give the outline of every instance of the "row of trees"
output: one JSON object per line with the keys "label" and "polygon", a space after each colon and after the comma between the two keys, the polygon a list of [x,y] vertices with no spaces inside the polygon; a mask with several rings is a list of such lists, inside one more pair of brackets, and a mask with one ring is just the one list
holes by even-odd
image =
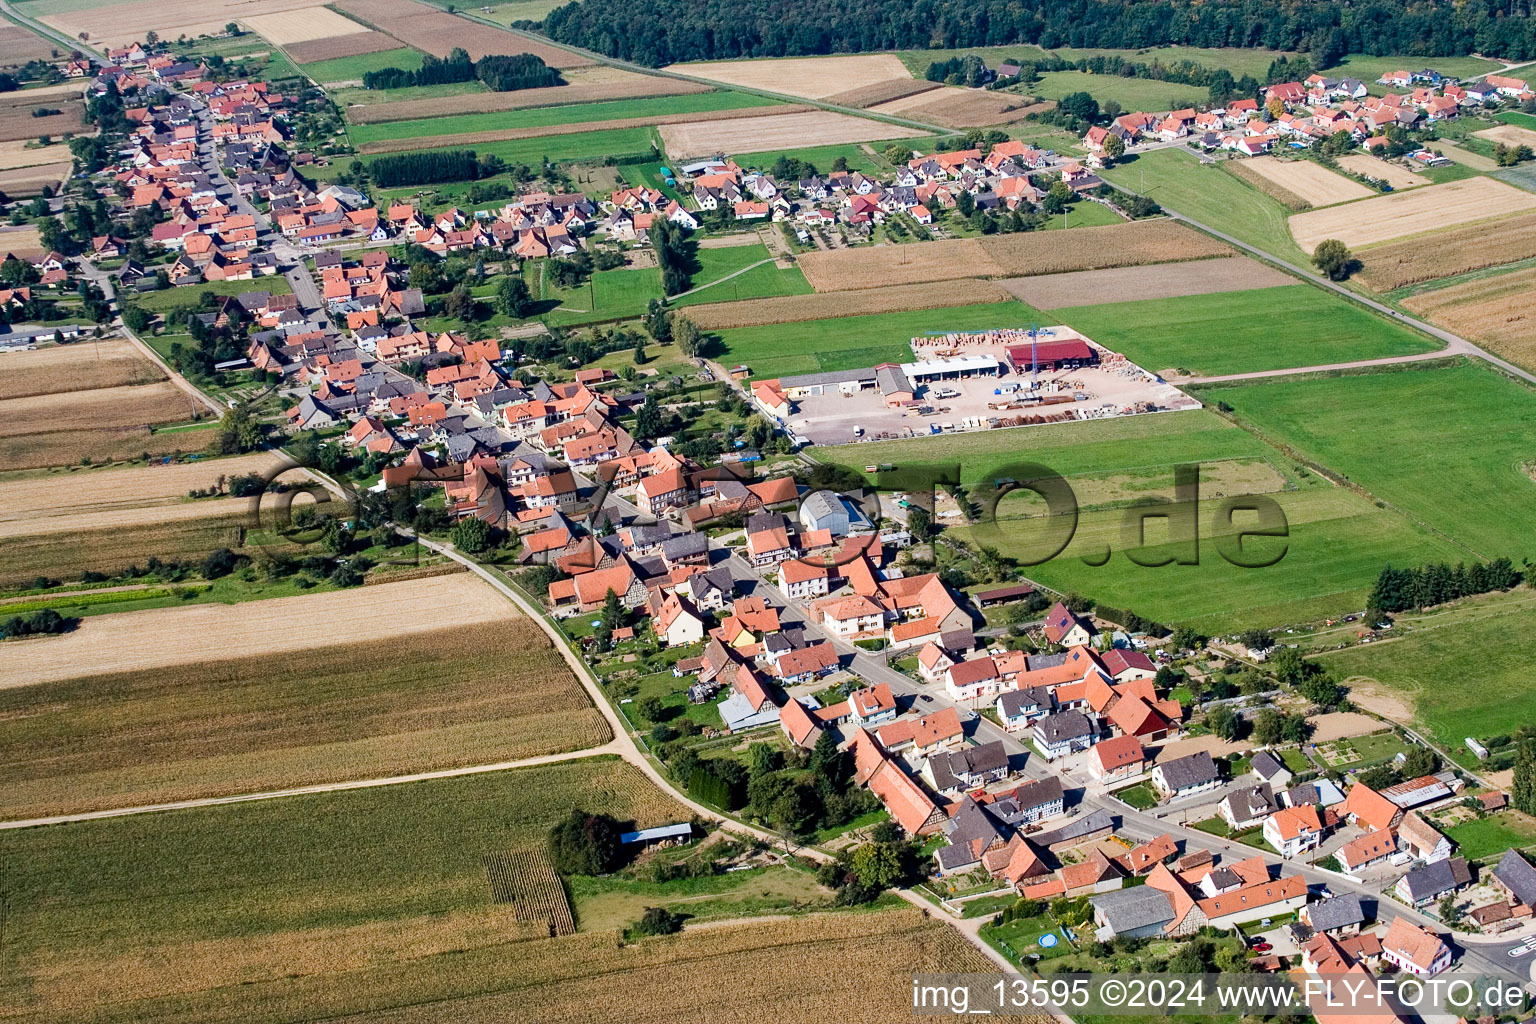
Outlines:
{"label": "row of trees", "polygon": [[426,54],[420,68],[413,70],[396,67],[383,68],[365,73],[363,77],[364,89],[377,90],[467,82],[477,78],[493,91],[510,91],[564,84],[559,73],[533,54],[489,55],[475,63],[463,48],[454,48],[445,60]]}
{"label": "row of trees", "polygon": [[1503,0],[1370,0],[1357,4],[1295,4],[1278,7],[1264,0],[1175,0],[1154,4],[1117,0],[974,0],[931,0],[927,3],[895,6],[868,0],[803,0],[791,6],[758,4],[749,0],[624,0],[621,4],[581,2],[558,7],[544,18],[543,29],[554,39],[656,67],[678,61],[932,48],[960,48],[1033,44],[1048,47],[1137,49],[1168,45],[1253,48],[1307,52],[1321,68],[1347,52],[1432,57],[1484,53],[1519,61],[1536,57],[1536,20],[1514,16]]}
{"label": "row of trees", "polygon": [[1372,588],[1367,607],[1377,613],[1388,613],[1427,607],[1495,590],[1506,591],[1520,584],[1522,576],[1509,559],[1502,557],[1489,562],[1459,563],[1453,567],[1446,563],[1436,563],[1414,568],[1395,568],[1389,565],[1383,569]]}
{"label": "row of trees", "polygon": [[380,156],[369,166],[369,172],[375,184],[383,188],[458,181],[472,181],[496,175],[505,169],[504,161],[490,153],[479,157],[473,150],[429,150]]}

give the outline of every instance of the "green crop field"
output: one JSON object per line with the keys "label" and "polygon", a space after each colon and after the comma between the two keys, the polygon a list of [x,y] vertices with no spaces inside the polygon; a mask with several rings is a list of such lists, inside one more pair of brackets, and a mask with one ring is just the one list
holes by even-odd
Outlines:
{"label": "green crop field", "polygon": [[642,98],[487,113],[465,114],[447,117],[364,124],[351,127],[350,135],[355,145],[364,145],[372,142],[492,131],[525,129],[578,123],[779,105],[777,100],[734,92],[711,92],[677,96]]}
{"label": "green crop field", "polygon": [[768,250],[759,242],[750,245],[699,249],[697,253],[700,269],[692,276],[692,287],[705,289],[672,302],[677,306],[775,296],[809,294],[812,290],[799,267],[781,268],[772,263],[752,266],[770,258]]}
{"label": "green crop field", "polygon": [[[1284,456],[1248,432],[1203,411],[1019,428],[1001,436],[984,432],[814,450],[819,459],[859,468],[868,464],[892,464],[900,471],[923,465],[961,465],[963,482],[988,488],[995,479],[1021,477],[1020,463],[1040,464],[1067,478],[1082,509],[1071,544],[1056,558],[1025,570],[1028,576],[1055,589],[1080,592],[1158,620],[1188,622],[1211,631],[1303,621],[1329,613],[1357,610],[1384,562],[1455,558],[1455,547],[1396,515],[1294,468]],[[1124,552],[1134,548],[1143,562],[1161,554],[1167,527],[1152,519],[1145,539],[1124,536],[1125,507],[1139,498],[1171,497],[1174,465],[1204,463],[1199,521],[1202,541],[1199,564],[1147,567],[1131,561]],[[1265,493],[1279,503],[1289,525],[1288,539],[1251,538],[1243,550],[1276,554],[1284,544],[1284,558],[1266,568],[1240,568],[1224,559],[1217,547],[1215,519],[1221,497]],[[1020,494],[999,505],[996,524],[956,528],[956,534],[1023,560],[1043,558],[1054,548],[1047,535],[1066,524],[1042,518],[1043,505]],[[1107,550],[1113,554],[1101,567],[1087,564],[1077,557]]]}
{"label": "green crop field", "polygon": [[1288,212],[1282,205],[1216,165],[1202,165],[1196,157],[1184,150],[1168,149],[1143,154],[1100,173],[1117,185],[1145,193],[1158,203],[1280,257],[1305,266],[1309,258],[1296,246],[1287,226]]}
{"label": "green crop field", "polygon": [[772,166],[781,155],[808,162],[823,174],[831,173],[834,163],[840,158],[844,159],[849,170],[872,174],[889,172],[889,166],[882,157],[872,156],[865,146],[879,154],[894,143],[909,145],[915,150],[926,152],[931,151],[934,139],[917,138],[858,144],[851,143],[733,155],[742,168],[765,170]]}
{"label": "green crop field", "polygon": [[314,80],[322,84],[337,82],[359,82],[366,73],[391,68],[413,71],[422,67],[424,54],[420,51],[407,46],[396,49],[308,63],[301,66],[303,71]]}
{"label": "green crop field", "polygon": [[1202,376],[1326,364],[1431,351],[1436,345],[1416,332],[1378,317],[1314,286],[1299,284],[1274,288],[1077,307],[1051,311],[1053,316],[1151,371],[1178,367]]}
{"label": "green crop field", "polygon": [[[1516,725],[1536,720],[1536,686],[1532,685],[1527,654],[1518,639],[1536,629],[1536,595],[1525,589],[1422,615],[1401,615],[1398,628],[1404,631],[1378,643],[1318,654],[1321,663],[1358,690],[1385,693],[1411,704],[1415,723],[1457,759],[1472,767],[1477,764],[1463,744],[1465,737],[1483,738],[1508,733]],[[1370,705],[1368,697],[1357,693],[1354,698]]]}
{"label": "green crop field", "polygon": [[1004,302],[921,311],[873,315],[795,324],[732,329],[718,332],[724,351],[717,358],[728,365],[740,363],[751,365],[754,379],[873,366],[884,361],[912,361],[911,338],[930,332],[1024,325],[1040,314],[1021,302]]}
{"label": "green crop field", "polygon": [[[597,746],[611,738],[611,731],[541,632],[526,620],[428,633],[412,638],[410,659],[373,642],[300,653],[148,670],[0,690],[0,743],[8,752],[8,769],[0,786],[0,818],[20,819],[488,763]],[[51,602],[69,613],[68,600]]]}
{"label": "green crop field", "polygon": [[[1449,366],[1413,366],[1381,372],[1341,376],[1269,380],[1201,389],[1202,399],[1230,402],[1239,418],[1333,470],[1460,543],[1462,558],[1510,556],[1517,562],[1536,555],[1536,537],[1529,528],[1531,509],[1536,507],[1536,484],[1526,470],[1536,453],[1536,393],[1479,363],[1462,362]],[[1393,561],[1413,564],[1406,556]]]}
{"label": "green crop field", "polygon": [[514,922],[512,906],[493,902],[483,856],[541,845],[551,824],[577,805],[649,826],[686,819],[687,814],[630,766],[605,758],[411,784],[0,833],[0,859],[5,865],[6,963],[0,994],[9,1010],[39,1021],[241,1021],[308,1020],[359,1014],[376,1019],[386,1010],[519,987],[528,982],[524,949],[531,930]]}
{"label": "green crop field", "polygon": [[200,284],[169,288],[133,296],[130,303],[155,312],[162,312],[176,307],[197,306],[205,294],[229,296],[250,292],[262,291],[274,294],[290,294],[291,287],[283,275],[272,275],[245,281],[211,281]]}
{"label": "green crop field", "polygon": [[[512,166],[523,164],[537,169],[547,159],[555,164],[623,155],[643,154],[651,151],[657,137],[654,127],[603,130],[552,136],[469,144],[457,147],[434,147],[440,149],[468,149],[482,156],[493,154]],[[364,163],[371,163],[394,154],[378,155],[363,156]]]}
{"label": "green crop field", "polygon": [[383,118],[377,111],[378,106],[409,100],[426,99],[486,92],[484,85],[477,80],[421,86],[410,86],[392,89],[369,90],[354,86],[326,90],[332,100],[346,113],[349,106],[362,105],[374,108],[372,116]]}
{"label": "green crop field", "polygon": [[1116,101],[1126,110],[1164,111],[1206,102],[1210,99],[1205,88],[1176,83],[1073,71],[1041,73],[1037,82],[1026,88],[1031,93],[1044,99],[1059,99],[1074,92],[1089,92],[1101,105],[1108,101]]}

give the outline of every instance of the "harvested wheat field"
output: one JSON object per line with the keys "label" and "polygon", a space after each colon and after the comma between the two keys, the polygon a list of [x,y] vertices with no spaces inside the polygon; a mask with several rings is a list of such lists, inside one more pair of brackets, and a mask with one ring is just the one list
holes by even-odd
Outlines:
{"label": "harvested wheat field", "polygon": [[1237,163],[1233,167],[1246,167],[1282,189],[1299,197],[1307,204],[1318,207],[1378,195],[1375,191],[1360,183],[1331,171],[1309,160],[1282,160],[1269,156],[1258,156]]}
{"label": "harvested wheat field", "polygon": [[593,65],[594,60],[554,45],[459,18],[443,10],[410,0],[339,0],[333,6],[408,45],[443,58],[455,47],[463,47],[474,61],[488,55],[532,53],[551,67],[564,68]]}
{"label": "harvested wheat field", "polygon": [[[151,501],[142,505],[127,503],[118,508],[76,512],[60,509],[51,514],[0,520],[0,540],[70,531],[104,530],[150,522],[165,524],[207,518],[231,519],[250,518],[252,499],[232,497],[189,500],[183,491],[178,500]],[[0,494],[18,484],[12,482],[0,482]]]}
{"label": "harvested wheat field", "polygon": [[868,107],[921,93],[928,93],[942,87],[939,83],[916,79],[889,79],[823,97],[826,102],[847,107]]}
{"label": "harvested wheat field", "polygon": [[1481,343],[1501,356],[1527,367],[1536,367],[1536,267],[1480,279],[1411,296],[1402,302],[1405,307],[1447,329]]}
{"label": "harvested wheat field", "polygon": [[773,115],[749,120],[716,118],[711,120],[661,126],[660,131],[666,152],[674,159],[719,153],[746,152],[903,138],[923,135],[920,131],[844,114],[821,111],[782,113],[775,111]]}
{"label": "harvested wheat field", "polygon": [[345,113],[349,120],[357,124],[449,116],[462,113],[487,112],[622,99],[712,92],[712,86],[639,74],[612,67],[577,68],[565,73],[566,85],[498,93],[490,92],[407,100],[377,102],[348,106]]}
{"label": "harvested wheat field", "polygon": [[197,562],[219,548],[242,549],[244,530],[250,519],[248,502],[234,515],[214,516],[207,507],[198,518],[149,522],[142,512],[133,521],[107,528],[79,529],[67,525],[63,532],[35,533],[22,536],[0,537],[0,586],[11,587],[30,585],[40,576],[69,581],[78,580],[86,571],[117,575],[132,566],[143,567],[151,556],[166,562],[178,561]]}
{"label": "harvested wheat field", "polygon": [[[667,1024],[679,1020],[707,1020],[721,1024],[765,1021],[804,1022],[833,1019],[850,1024],[885,1022],[911,1014],[913,972],[947,971],[994,974],[996,967],[953,928],[917,908],[906,907],[865,914],[827,913],[716,925],[708,923],[675,935],[628,945],[616,943],[613,935],[583,934],[518,945],[512,958],[523,978],[513,1000],[500,991],[426,1008],[408,1007],[368,1016],[381,1024],[422,1024],[448,1016],[465,1024],[590,1024],[601,1021],[624,1021],[628,1024]],[[845,964],[880,965],[861,969],[858,1000],[848,999]],[[1049,1016],[1023,1015],[1006,1018],[1048,1024]]]}
{"label": "harvested wheat field", "polygon": [[[44,136],[55,137],[69,133],[79,133],[86,124],[83,104],[77,101],[58,100],[46,105],[32,99],[24,103],[10,102],[0,106],[0,141],[33,140]],[[58,109],[60,113],[38,117],[33,115],[33,111],[38,109]]]}
{"label": "harvested wheat field", "polygon": [[1357,153],[1338,158],[1338,163],[1349,171],[1385,181],[1395,189],[1405,189],[1431,184],[1431,179],[1415,173],[1406,167],[1368,154]]}
{"label": "harvested wheat field", "polygon": [[0,142],[0,170],[27,168],[60,163],[66,160],[72,160],[72,154],[67,144],[60,143],[43,146],[30,145],[24,140]]}
{"label": "harvested wheat field", "polygon": [[293,43],[283,47],[295,63],[304,64],[392,50],[400,47],[400,42],[387,34],[358,26],[361,31],[304,42]]}
{"label": "harvested wheat field", "polygon": [[1045,109],[1039,105],[1032,105],[1028,98],[1014,94],[953,86],[943,86],[937,90],[910,95],[869,106],[870,112],[893,115],[955,127],[974,127],[999,124],[1022,119],[1030,110]]}
{"label": "harvested wheat field", "polygon": [[[104,469],[73,469],[44,475],[0,480],[0,537],[67,528],[74,517],[135,512],[141,521],[160,521],[182,510],[221,508],[225,502],[215,499],[189,500],[188,491],[212,488],[218,479],[248,474],[263,474],[286,463],[272,452],[259,452],[241,456],[173,464]],[[241,504],[249,510],[250,498],[227,499]]]}
{"label": "harvested wheat field", "polygon": [[1523,145],[1536,148],[1536,131],[1507,124],[1498,125],[1500,126],[1474,132],[1473,136],[1497,143],[1501,143],[1512,147]]}
{"label": "harvested wheat field", "polygon": [[1536,212],[1502,219],[1494,223],[1451,229],[1420,238],[1389,243],[1361,250],[1357,254],[1364,264],[1358,277],[1374,290],[1382,291],[1536,257]]}
{"label": "harvested wheat field", "polygon": [[[230,605],[199,605],[87,617],[73,633],[0,644],[0,688],[117,672],[134,671],[332,646],[340,639],[388,641],[453,625],[461,627],[519,618],[515,606],[471,574],[462,573],[373,586]],[[403,608],[419,609],[421,614],[399,614]]]}
{"label": "harvested wheat field", "polygon": [[1104,304],[1285,286],[1297,283],[1294,278],[1247,257],[1232,256],[1175,264],[1158,264],[1025,277],[999,282],[1013,296],[1037,308],[1052,309],[1080,306],[1087,297],[1097,304]]}
{"label": "harvested wheat field", "polygon": [[242,19],[247,26],[271,42],[281,46],[369,32],[367,27],[323,6],[313,6],[272,14],[246,15]]}
{"label": "harvested wheat field", "polygon": [[537,624],[523,620],[434,629],[411,637],[407,658],[395,646],[338,635],[324,648],[107,674],[0,691],[0,744],[7,752],[7,771],[0,785],[0,819],[13,820],[490,764],[600,746],[613,738],[606,721]]}
{"label": "harvested wheat field", "polygon": [[994,301],[1007,301],[1010,297],[999,284],[984,280],[956,280],[794,296],[783,296],[692,306],[679,313],[706,330],[717,330],[959,306]]}
{"label": "harvested wheat field", "polygon": [[900,59],[890,54],[871,55],[783,58],[675,64],[662,69],[729,85],[737,85],[806,98],[820,99],[894,80],[911,82],[912,76]]}
{"label": "harvested wheat field", "polygon": [[[0,399],[6,399],[150,383],[165,380],[165,374],[128,341],[114,338],[99,341],[49,345],[34,349],[0,354]],[[0,251],[16,251],[32,247],[10,245],[0,234]]]}
{"label": "harvested wheat field", "polygon": [[186,393],[168,380],[152,384],[114,387],[72,391],[67,400],[45,395],[0,400],[0,438],[81,429],[106,429],[129,426],[146,426],[187,420],[200,408]]}
{"label": "harvested wheat field", "polygon": [[151,457],[169,456],[178,457],[207,450],[216,435],[211,422],[206,429],[158,431],[144,426],[62,430],[5,437],[0,447],[0,471],[31,469],[94,463],[98,465],[135,460],[147,455]]}
{"label": "harvested wheat field", "polygon": [[976,277],[1012,277],[1171,262],[1231,255],[1231,248],[1172,221],[1156,219],[1060,232],[1035,232],[808,253],[798,257],[798,263],[816,292],[830,292]]}
{"label": "harvested wheat field", "polygon": [[24,64],[35,59],[48,60],[61,51],[59,46],[19,26],[10,24],[0,24],[0,66],[15,66]]}
{"label": "harvested wheat field", "polygon": [[72,161],[39,166],[0,171],[0,192],[13,199],[35,197],[42,194],[44,188],[57,189],[69,175],[73,167]]}
{"label": "harvested wheat field", "polygon": [[160,0],[129,0],[100,7],[84,8],[40,16],[38,20],[75,38],[84,32],[95,47],[122,45],[142,38],[147,30],[155,30],[162,38],[173,39],[184,33],[189,36],[222,32],[229,21],[240,21],[253,14],[269,15],[291,10],[316,7],[314,0]]}
{"label": "harvested wheat field", "polygon": [[[35,226],[0,226],[0,260],[8,252],[23,258],[31,256],[39,258],[46,252],[42,244],[38,230]],[[39,173],[46,168],[31,169],[28,173]],[[0,397],[6,397],[3,386],[0,386]]]}
{"label": "harvested wheat field", "polygon": [[451,135],[382,140],[361,145],[358,152],[369,154],[413,151],[444,147],[474,145],[488,142],[576,134],[592,131],[661,125],[676,125],[700,122],[716,122],[743,119],[761,119],[781,116],[787,113],[811,108],[795,106],[741,108],[722,111],[705,111],[550,125],[520,129],[495,130]]}
{"label": "harvested wheat field", "polygon": [[1353,248],[1473,222],[1492,221],[1507,215],[1536,208],[1536,195],[1487,177],[1475,177],[1405,192],[1388,194],[1339,207],[1297,214],[1289,219],[1290,230],[1297,243],[1309,253],[1323,239],[1336,238]]}

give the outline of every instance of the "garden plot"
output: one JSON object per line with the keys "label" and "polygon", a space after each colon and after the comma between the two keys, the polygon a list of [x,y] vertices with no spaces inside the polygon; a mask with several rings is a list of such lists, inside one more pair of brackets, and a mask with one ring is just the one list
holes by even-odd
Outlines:
{"label": "garden plot", "polygon": [[1234,256],[1186,263],[1150,265],[1075,272],[1010,279],[999,283],[1015,296],[1039,309],[1054,309],[1082,305],[1087,298],[1099,303],[1113,303],[1285,286],[1297,283],[1294,278],[1246,257]]}
{"label": "garden plot", "polygon": [[664,125],[660,130],[666,152],[674,159],[723,153],[769,150],[914,137],[924,134],[918,130],[833,112],[810,111],[775,115],[748,120],[728,119]]}
{"label": "garden plot", "polygon": [[733,85],[813,99],[821,99],[893,80],[912,82],[912,75],[896,56],[888,54],[791,58],[674,64],[662,69],[728,85]]}
{"label": "garden plot", "polygon": [[[332,646],[339,637],[395,643],[401,636],[439,629],[444,623],[464,625],[513,619],[520,615],[512,604],[468,573],[232,605],[199,605],[88,617],[70,634],[9,642],[0,647],[0,687],[20,686],[98,674],[164,667],[235,657],[245,657]],[[403,607],[430,609],[430,614],[401,616]]]}
{"label": "garden plot", "polygon": [[1431,180],[1399,164],[1387,161],[1369,154],[1357,153],[1338,158],[1339,164],[1349,171],[1388,182],[1395,189],[1406,189],[1430,184]]}
{"label": "garden plot", "polygon": [[1360,183],[1331,171],[1309,160],[1282,160],[1269,156],[1258,156],[1243,162],[1245,166],[1282,189],[1297,196],[1310,205],[1318,207],[1377,195],[1375,191]]}
{"label": "garden plot", "polygon": [[323,6],[314,6],[275,14],[247,15],[243,19],[246,25],[271,42],[281,46],[369,32],[367,27]]}
{"label": "garden plot", "polygon": [[1323,239],[1336,238],[1353,248],[1473,222],[1488,221],[1536,208],[1536,195],[1486,177],[1475,177],[1400,193],[1388,194],[1342,206],[1302,213],[1289,218],[1289,226],[1296,243],[1309,252]]}

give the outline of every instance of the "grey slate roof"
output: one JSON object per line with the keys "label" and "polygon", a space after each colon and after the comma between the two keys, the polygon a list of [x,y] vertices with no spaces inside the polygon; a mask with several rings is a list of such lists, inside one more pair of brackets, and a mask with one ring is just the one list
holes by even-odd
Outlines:
{"label": "grey slate roof", "polygon": [[1073,739],[1091,735],[1092,727],[1087,716],[1075,711],[1065,711],[1047,716],[1036,723],[1035,727],[1043,743],[1050,746]]}
{"label": "grey slate roof", "polygon": [[1286,771],[1285,766],[1268,751],[1260,751],[1251,758],[1251,769],[1267,782],[1272,781],[1280,773]]}
{"label": "grey slate roof", "polygon": [[1141,885],[1116,890],[1091,897],[1089,902],[1115,933],[1120,934],[1153,926],[1165,925],[1175,919],[1173,906],[1167,894],[1151,886]]}
{"label": "grey slate roof", "polygon": [[1520,903],[1528,907],[1536,906],[1536,869],[1516,850],[1508,850],[1493,871],[1493,874],[1511,893]]}
{"label": "grey slate roof", "polygon": [[1193,754],[1169,762],[1161,766],[1163,777],[1170,789],[1175,792],[1203,784],[1215,781],[1219,778],[1215,765],[1208,752],[1199,751]]}
{"label": "grey slate roof", "polygon": [[1327,931],[1363,923],[1365,918],[1359,895],[1355,893],[1347,893],[1320,902],[1311,906],[1308,911],[1313,929],[1319,931]]}
{"label": "grey slate roof", "polygon": [[1100,831],[1113,828],[1114,822],[1113,816],[1107,810],[1097,809],[1085,815],[1081,815],[1056,830],[1037,834],[1030,840],[1038,847],[1049,847],[1073,841]]}
{"label": "grey slate roof", "polygon": [[1407,888],[1411,899],[1416,902],[1432,899],[1470,881],[1470,871],[1464,858],[1458,857],[1414,867],[1405,875],[1403,881]]}
{"label": "grey slate roof", "polygon": [[675,559],[692,557],[708,552],[709,539],[707,534],[697,533],[685,533],[666,539],[662,545],[662,554],[665,559]]}

